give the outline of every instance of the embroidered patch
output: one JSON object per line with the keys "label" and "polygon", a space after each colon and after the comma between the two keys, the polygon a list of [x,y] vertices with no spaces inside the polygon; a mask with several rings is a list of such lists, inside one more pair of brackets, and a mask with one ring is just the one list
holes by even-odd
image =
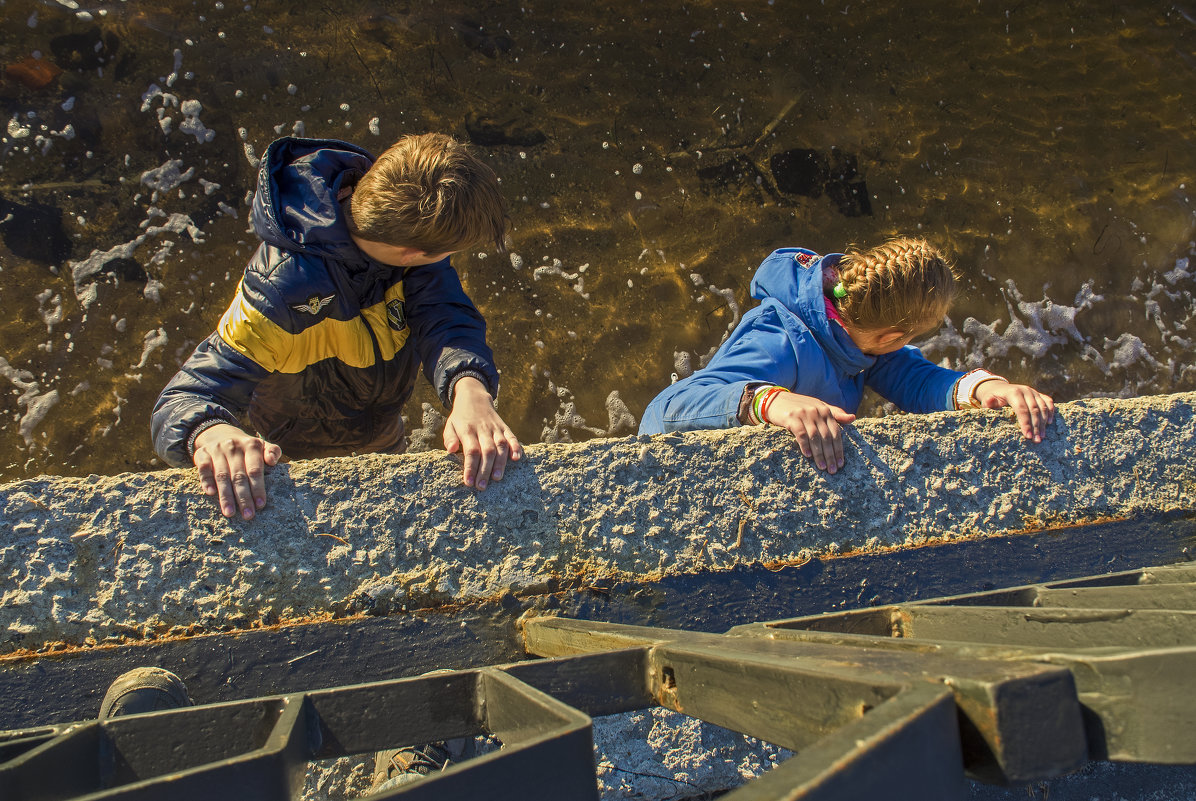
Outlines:
{"label": "embroidered patch", "polygon": [[387,318],[389,326],[396,331],[401,331],[406,327],[405,310],[404,301],[397,299],[393,299],[386,303]]}
{"label": "embroidered patch", "polygon": [[335,298],[335,294],[321,298],[316,295],[311,296],[306,304],[299,304],[291,307],[298,311],[309,313],[313,315],[317,315]]}
{"label": "embroidered patch", "polygon": [[800,266],[807,267],[818,257],[807,253],[798,253],[794,255],[795,262],[796,260]]}

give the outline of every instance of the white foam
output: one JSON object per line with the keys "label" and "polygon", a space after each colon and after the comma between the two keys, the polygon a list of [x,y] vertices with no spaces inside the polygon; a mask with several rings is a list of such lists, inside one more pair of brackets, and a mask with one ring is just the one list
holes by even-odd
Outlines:
{"label": "white foam", "polygon": [[160,196],[166,194],[192,178],[195,174],[195,168],[191,167],[184,171],[180,170],[184,162],[180,159],[173,159],[167,161],[158,167],[144,172],[139,181],[153,190],[151,202],[157,202]]}
{"label": "white foam", "polygon": [[[105,251],[93,250],[87,259],[68,262],[74,280],[76,296],[85,310],[98,298],[98,291],[92,277],[99,273],[108,262],[120,258],[131,258],[133,253],[150,238],[165,233],[188,234],[193,242],[201,244],[204,240],[203,233],[186,214],[173,213],[162,225],[145,225],[149,220],[144,221],[145,232],[131,241],[114,246]],[[145,295],[152,300],[160,300],[161,283],[151,279],[146,286]],[[164,215],[159,209],[152,208],[147,211],[151,217]]]}
{"label": "white foam", "polygon": [[205,143],[210,142],[214,139],[216,132],[203,124],[199,117],[202,112],[202,105],[198,100],[190,99],[183,102],[180,107],[180,111],[184,114],[185,118],[179,125],[179,131],[194,136],[199,143]]}
{"label": "white foam", "polygon": [[609,423],[605,436],[614,436],[633,433],[637,430],[638,424],[637,420],[620,396],[618,391],[614,390],[608,394],[605,404],[608,413]]}
{"label": "white foam", "polygon": [[20,139],[28,137],[32,134],[32,127],[22,125],[19,120],[19,116],[15,113],[8,123],[7,128],[8,137],[15,139]]}
{"label": "white foam", "polygon": [[1120,335],[1117,340],[1110,340],[1106,339],[1104,344],[1107,351],[1112,348],[1113,352],[1109,362],[1111,366],[1125,369],[1138,362],[1144,362],[1157,369],[1163,366],[1149,351],[1143,341],[1137,336],[1127,332]]}
{"label": "white foam", "polygon": [[603,436],[606,432],[599,428],[589,425],[584,418],[577,411],[572,392],[564,387],[557,387],[550,380],[549,385],[549,391],[557,396],[560,402],[560,406],[554,413],[554,419],[550,422],[545,419],[545,425],[542,430],[541,441],[547,443],[573,442],[569,429],[584,431],[597,436]]}
{"label": "white foam", "polygon": [[590,265],[584,265],[576,272],[570,273],[565,271],[561,260],[553,258],[553,264],[539,266],[534,270],[533,279],[538,281],[542,278],[554,276],[559,276],[572,283],[572,289],[585,299],[589,299],[590,295],[585,290],[585,278],[581,275]]}
{"label": "white foam", "polygon": [[[52,333],[54,327],[64,319],[64,312],[60,295],[52,292],[49,288],[36,296],[43,321],[47,326],[48,333]],[[51,305],[48,309],[44,307],[48,300]]]}
{"label": "white foam", "polygon": [[146,366],[152,353],[167,344],[169,340],[168,336],[164,328],[157,328],[159,329],[147,331],[143,338],[143,351],[140,359],[136,364],[132,365],[132,369],[139,369]]}
{"label": "white foam", "polygon": [[18,407],[25,406],[25,413],[18,422],[18,431],[28,448],[32,448],[34,444],[33,433],[59,399],[59,392],[55,389],[40,393],[40,384],[35,379],[34,374],[27,370],[19,370],[11,366],[4,357],[0,357],[0,377],[6,378],[22,391],[17,400]]}

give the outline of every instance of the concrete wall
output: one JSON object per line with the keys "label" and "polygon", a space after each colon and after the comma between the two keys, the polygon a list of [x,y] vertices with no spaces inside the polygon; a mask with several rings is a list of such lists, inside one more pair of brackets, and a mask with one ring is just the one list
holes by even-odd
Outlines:
{"label": "concrete wall", "polygon": [[787,432],[763,428],[533,446],[504,480],[480,494],[459,485],[459,466],[442,452],[299,462],[275,468],[269,477],[270,506],[252,522],[225,520],[198,490],[194,471],[28,480],[0,486],[0,651],[58,641],[80,643],[182,630],[238,628],[262,621],[491,597],[508,590],[535,591],[559,576],[646,577],[796,560],[835,551],[900,547],[925,540],[999,534],[1056,523],[1196,507],[1196,393],[1122,400],[1091,400],[1062,404],[1046,441],[1035,446],[1022,440],[1005,413],[973,411],[864,420],[849,429],[846,468],[834,476],[819,472],[797,452]]}

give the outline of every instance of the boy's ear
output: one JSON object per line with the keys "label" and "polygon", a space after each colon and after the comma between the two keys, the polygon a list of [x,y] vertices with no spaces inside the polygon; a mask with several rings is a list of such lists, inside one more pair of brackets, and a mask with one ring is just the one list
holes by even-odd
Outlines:
{"label": "boy's ear", "polygon": [[877,345],[882,346],[887,346],[907,336],[907,333],[897,328],[891,328],[880,334],[877,340]]}

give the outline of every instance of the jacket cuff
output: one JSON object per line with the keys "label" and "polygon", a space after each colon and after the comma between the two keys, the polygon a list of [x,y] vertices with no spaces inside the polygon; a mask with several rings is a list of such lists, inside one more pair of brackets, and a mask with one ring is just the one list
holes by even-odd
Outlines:
{"label": "jacket cuff", "polygon": [[744,425],[757,425],[761,422],[756,419],[752,409],[755,393],[760,389],[767,386],[772,386],[767,382],[749,382],[745,386],[741,395],[737,409],[737,418],[740,423]]}

